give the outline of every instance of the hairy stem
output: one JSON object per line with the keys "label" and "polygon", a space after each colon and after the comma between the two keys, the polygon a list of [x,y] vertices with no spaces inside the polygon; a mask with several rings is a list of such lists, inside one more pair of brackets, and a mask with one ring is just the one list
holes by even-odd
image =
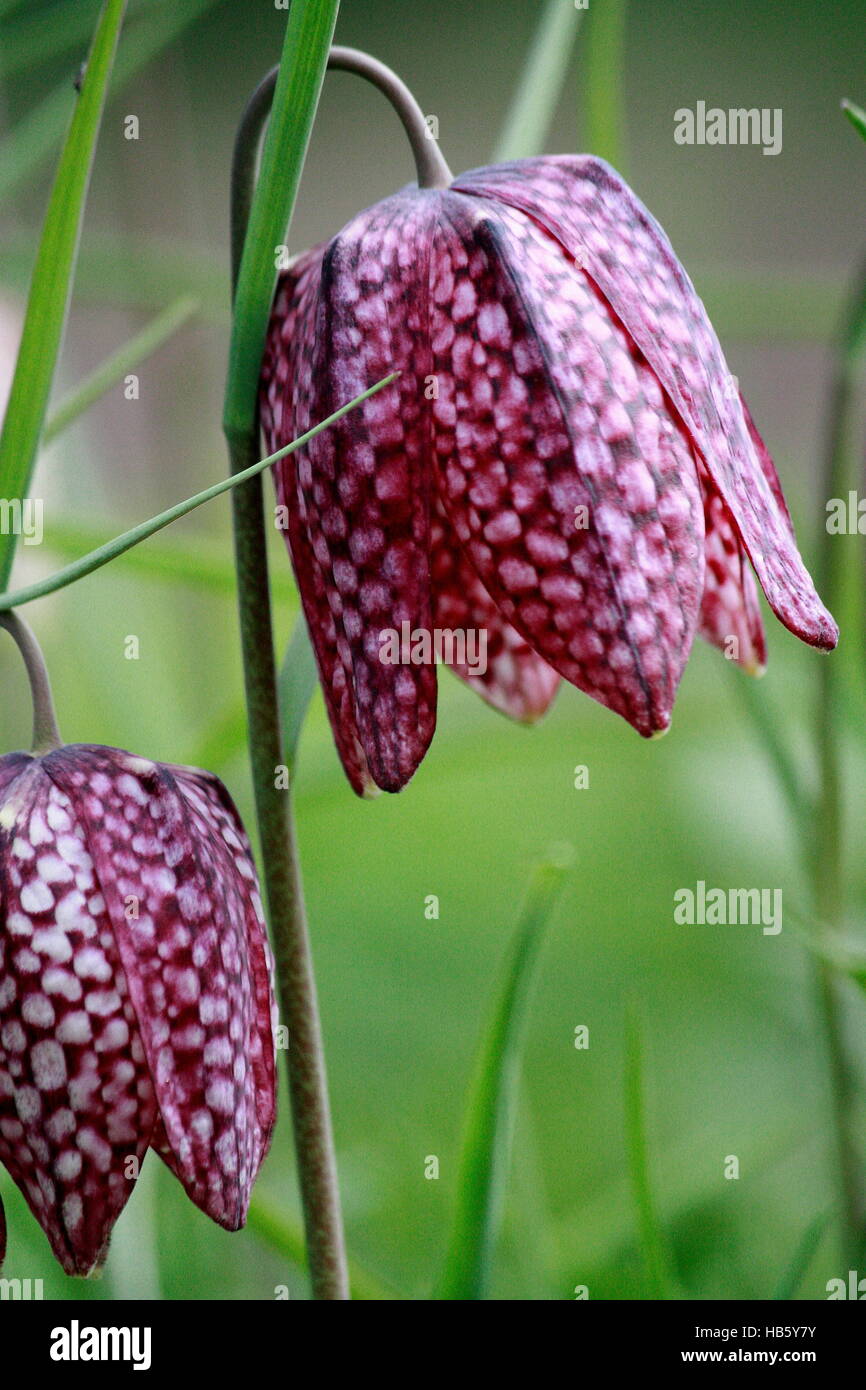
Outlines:
{"label": "hairy stem", "polygon": [[59,732],[47,668],[40,646],[30,626],[15,612],[0,614],[0,626],[8,631],[16,643],[23,659],[30,683],[33,711],[32,751],[37,757],[62,746],[63,741]]}

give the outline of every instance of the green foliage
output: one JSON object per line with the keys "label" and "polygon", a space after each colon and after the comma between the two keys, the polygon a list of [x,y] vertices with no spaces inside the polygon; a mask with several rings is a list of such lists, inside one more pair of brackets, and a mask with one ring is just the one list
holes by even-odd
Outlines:
{"label": "green foliage", "polygon": [[860,107],[846,98],[842,103],[842,107],[846,116],[855,129],[860,134],[862,138],[866,139],[866,112]]}
{"label": "green foliage", "polygon": [[522,66],[519,83],[509,106],[508,113],[493,156],[494,162],[502,162],[543,153],[547,134],[562,88],[583,14],[580,10],[559,0],[548,0],[539,21],[533,44]]}
{"label": "green foliage", "polygon": [[438,1297],[449,1300],[476,1300],[485,1298],[491,1285],[493,1260],[504,1201],[520,1071],[520,1055],[528,1013],[536,961],[544,930],[562,885],[568,852],[539,865],[533,874],[523,911],[503,968],[501,985],[484,1031],[466,1113],[466,1125],[457,1186],[457,1208]]}
{"label": "green foliage", "polygon": [[44,428],[43,442],[46,446],[89,409],[109,390],[154,353],[188,322],[198,310],[198,301],[185,294],[170,305],[138,334],[123,345],[62,400],[52,413]]}
{"label": "green foliage", "polygon": [[586,33],[584,89],[585,93],[585,145],[588,152],[606,160],[626,176],[625,125],[625,48],[627,0],[605,0],[604,4],[592,4]]}
{"label": "green foliage", "polygon": [[394,380],[396,374],[392,373],[349,402],[294,441],[239,472],[170,507],[109,541],[46,579],[38,581],[19,590],[0,595],[0,612],[22,605],[67,587],[101,568],[158,532],[208,502],[238,486],[257,477],[267,468],[296,449]]}
{"label": "green foliage", "polygon": [[823,1212],[810,1222],[795,1250],[789,1265],[781,1277],[773,1297],[775,1301],[794,1300],[816,1255],[830,1220],[830,1212]]}
{"label": "green foliage", "polygon": [[[126,0],[106,0],[90,53],[87,68],[58,167],[32,277],[26,316],[10,396],[0,436],[0,491],[5,499],[21,499],[26,495],[43,426],[67,314],[83,212],[96,143]],[[15,535],[0,536],[0,588],[7,585],[14,554]]]}
{"label": "green foliage", "polygon": [[224,423],[228,438],[245,437],[252,427],[255,416],[260,366],[276,277],[276,248],[285,241],[310,137],[340,0],[293,0],[257,184],[253,198],[234,299]]}
{"label": "green foliage", "polygon": [[[0,202],[5,205],[13,192],[25,186],[41,166],[54,152],[61,138],[73,91],[71,79],[67,78],[22,117],[0,147]],[[113,91],[118,92],[214,4],[216,0],[154,0],[147,7],[139,22],[132,25],[118,54],[114,72]]]}
{"label": "green foliage", "polygon": [[643,1042],[640,1024],[633,1009],[627,1017],[626,1029],[624,1076],[625,1124],[630,1175],[637,1214],[641,1250],[650,1298],[660,1300],[672,1297],[669,1258],[653,1191],[646,1128]]}

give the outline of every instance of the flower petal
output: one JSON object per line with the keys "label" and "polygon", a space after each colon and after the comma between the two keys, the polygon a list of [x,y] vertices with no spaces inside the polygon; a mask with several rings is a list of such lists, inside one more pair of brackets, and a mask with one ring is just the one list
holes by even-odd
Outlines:
{"label": "flower petal", "polygon": [[758,431],[747,403],[741,391],[737,391],[744,419],[762,471],[789,531],[790,536],[794,540],[794,530],[792,521],[773,460],[762,437]]}
{"label": "flower petal", "polygon": [[[211,773],[190,767],[171,765],[167,770],[174,777],[202,843],[207,843],[213,856],[214,887],[225,894],[224,912],[243,914],[246,942],[246,961],[250,974],[252,1005],[249,1036],[244,1042],[244,1055],[251,1068],[250,1087],[258,1118],[261,1150],[259,1164],[267,1151],[276,1117],[276,1076],[275,1031],[279,1021],[274,991],[274,966],[253,859],[248,840],[237,810],[223,783]],[[226,892],[232,884],[238,890],[234,896]]]}
{"label": "flower petal", "polygon": [[703,526],[701,500],[691,447],[666,410],[657,381],[605,304],[564,255],[559,243],[518,212],[450,195],[436,238],[431,327],[440,397],[433,405],[443,501],[461,542],[495,604],[530,645],[568,680],[626,718],[645,736],[667,727],[676,687],[693,640],[703,584]]}
{"label": "flower petal", "polygon": [[187,776],[119,750],[77,745],[48,754],[43,763],[74,803],[82,821],[124,969],[175,1171],[193,1201],[229,1230],[243,1225],[251,1187],[269,1140],[273,1112],[256,1097],[256,1085],[272,1074],[261,1014],[260,974],[249,958],[251,936],[261,962],[264,934],[254,872],[244,833],[224,794],[216,797],[210,780],[191,771]]}
{"label": "flower petal", "polygon": [[0,1158],[16,1181],[67,1273],[84,1275],[102,1258],[114,1221],[129,1197],[154,1124],[155,1099],[122,966],[81,821],[68,796],[48,775],[44,762],[34,761],[10,789],[0,817],[0,1002]]}
{"label": "flower petal", "polygon": [[[401,370],[400,378],[297,452],[293,479],[288,472],[283,484],[290,516],[294,508],[306,532],[334,623],[336,647],[347,679],[345,693],[372,778],[383,790],[398,791],[415,772],[436,727],[436,667],[390,664],[380,659],[381,633],[403,628],[430,630],[429,498],[430,416],[424,393],[430,362],[427,316],[430,229],[440,194],[415,192],[398,195],[361,214],[330,243],[324,253],[318,304],[306,303],[296,331],[304,336],[296,363],[291,412],[286,404],[282,426],[268,442],[272,449],[298,435],[393,370]],[[296,567],[299,576],[309,562],[308,553]],[[310,623],[314,641],[322,638]]]}
{"label": "flower petal", "polygon": [[[338,753],[349,781],[358,795],[368,796],[378,791],[359,740],[352,691],[351,667],[343,658],[346,643],[339,644],[335,620],[329,602],[324,572],[309,541],[306,502],[297,485],[297,454],[293,452],[274,466],[273,473],[278,504],[285,509],[284,531],[319,671],[320,682]],[[299,409],[310,419],[315,415],[313,361],[315,350],[316,316],[323,246],[304,255],[281,277],[274,305],[262,371],[261,418],[266,450],[271,453],[295,437],[293,397],[303,395],[308,399]]]}
{"label": "flower petal", "polygon": [[471,171],[454,182],[459,190],[498,199],[534,218],[557,238],[600,289],[655,372],[688,429],[719,492],[731,512],[768,600],[782,622],[796,635],[817,647],[832,648],[838,639],[838,628],[818,597],[760,461],[719,343],[701,302],[661,228],[613,168],[591,156],[555,156]]}
{"label": "flower petal", "polygon": [[558,689],[560,678],[557,672],[535,652],[500,613],[462,549],[441,502],[437,499],[431,521],[431,567],[434,595],[434,621],[437,629],[465,634],[468,648],[469,633],[475,634],[475,643],[484,642],[483,661],[448,663],[453,671],[492,706],[515,720],[528,723],[536,721],[547,711]]}
{"label": "flower petal", "polygon": [[766,641],[758,596],[753,574],[729,510],[704,470],[701,477],[704,493],[706,565],[705,580],[699,627],[700,635],[753,675],[762,674],[766,666]]}

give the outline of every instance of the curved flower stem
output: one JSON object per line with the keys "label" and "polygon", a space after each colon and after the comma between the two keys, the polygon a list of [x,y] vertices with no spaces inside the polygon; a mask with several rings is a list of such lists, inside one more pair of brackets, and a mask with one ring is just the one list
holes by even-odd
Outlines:
{"label": "curved flower stem", "polygon": [[40,756],[62,746],[63,741],[59,732],[47,668],[40,646],[30,626],[16,612],[0,613],[0,626],[8,631],[16,643],[23,659],[30,683],[33,711],[33,725],[32,748],[34,755]]}
{"label": "curved flower stem", "polygon": [[[327,69],[348,71],[363,77],[377,87],[391,103],[401,120],[411,145],[420,188],[446,188],[453,182],[453,176],[434,139],[430,136],[421,108],[409,89],[395,73],[383,63],[360,50],[335,45],[330,49]],[[254,171],[259,137],[269,113],[280,67],[274,67],[263,79],[252,95],[244,112],[236,141],[233,167],[232,238],[233,275],[236,282],[254,184]]]}
{"label": "curved flower stem", "polygon": [[327,68],[352,72],[363,77],[377,87],[391,103],[400,118],[410,142],[415,160],[419,187],[427,189],[447,188],[453,180],[453,176],[428,128],[422,111],[409,89],[389,67],[362,51],[346,47],[332,46]]}
{"label": "curved flower stem", "polygon": [[[851,1261],[860,1260],[866,1235],[866,1209],[861,1161],[853,1128],[854,1087],[846,1046],[839,979],[828,960],[813,956],[814,989],[824,1025],[830,1071],[839,1179],[844,1217],[844,1256]],[[842,791],[837,743],[840,708],[838,697],[839,674],[830,660],[822,664],[817,720],[820,782],[815,850],[811,865],[815,908],[825,934],[834,935],[844,924],[845,901],[842,838]],[[860,273],[838,344],[830,402],[823,483],[826,498],[846,495],[849,453],[849,433],[855,369],[866,346],[866,266]],[[820,553],[819,584],[831,611],[839,611],[844,602],[842,569],[837,552],[839,542],[825,527]]]}

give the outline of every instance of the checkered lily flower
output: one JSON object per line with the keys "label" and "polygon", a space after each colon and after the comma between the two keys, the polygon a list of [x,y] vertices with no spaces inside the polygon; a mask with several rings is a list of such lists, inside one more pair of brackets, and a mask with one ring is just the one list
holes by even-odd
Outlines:
{"label": "checkered lily flower", "polygon": [[[269,953],[254,867],[244,830],[227,792],[215,777],[195,769],[160,765],[112,748],[72,744],[36,757],[17,752],[0,758],[0,1158],[23,1193],[67,1273],[84,1274],[103,1259],[113,1224],[127,1200],[147,1148],[158,1151],[199,1207],[229,1230],[243,1225],[253,1182],[269,1143],[275,1109],[274,1010]],[[0,1259],[6,1229],[0,1204]]]}
{"label": "checkered lily flower", "polygon": [[562,156],[533,159],[474,170],[445,186],[405,190],[360,214],[331,241],[300,256],[280,278],[263,367],[261,413],[267,448],[273,452],[395,368],[400,378],[274,468],[278,500],[286,508],[288,541],[339,753],[355,791],[399,790],[415,771],[433,735],[436,710],[436,667],[386,664],[379,659],[382,630],[484,629],[490,657],[484,675],[458,669],[491,703],[518,719],[534,720],[549,706],[561,676],[624,718],[646,737],[667,729],[678,684],[697,631],[751,671],[762,669],[767,653],[753,569],[775,614],[801,640],[828,650],[839,636],[801,560],[775,469],[735,385],[706,312],[661,228],[615,171],[598,158]]}

